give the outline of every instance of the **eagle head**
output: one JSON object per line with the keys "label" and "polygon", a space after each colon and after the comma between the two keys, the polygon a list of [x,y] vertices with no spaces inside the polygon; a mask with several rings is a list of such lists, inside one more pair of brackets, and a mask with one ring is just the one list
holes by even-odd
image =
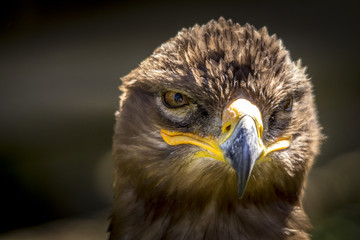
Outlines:
{"label": "eagle head", "polygon": [[[306,175],[318,150],[320,134],[311,83],[299,61],[294,62],[280,40],[274,35],[270,36],[265,28],[258,30],[247,24],[241,26],[221,18],[203,25],[181,30],[176,36],[160,46],[134,70],[122,79],[120,107],[118,112],[114,138],[115,174],[115,202],[111,228],[116,236],[132,232],[132,227],[137,226],[139,231],[149,225],[148,236],[156,232],[159,224],[166,229],[181,222],[190,213],[194,215],[191,219],[209,218],[214,214],[218,216],[223,212],[238,215],[241,208],[271,209],[274,203],[282,206],[288,217],[295,208],[302,213],[301,199]],[[157,222],[161,218],[163,226]]]}

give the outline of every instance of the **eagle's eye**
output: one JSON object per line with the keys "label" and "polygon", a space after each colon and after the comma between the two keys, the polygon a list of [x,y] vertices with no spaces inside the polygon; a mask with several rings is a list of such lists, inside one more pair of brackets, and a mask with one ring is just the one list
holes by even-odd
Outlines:
{"label": "eagle's eye", "polygon": [[289,97],[284,101],[283,106],[283,110],[286,111],[292,111],[293,103],[293,99],[291,96]]}
{"label": "eagle's eye", "polygon": [[168,108],[179,108],[189,104],[188,98],[184,95],[178,92],[171,91],[167,91],[163,96],[163,101],[164,105]]}

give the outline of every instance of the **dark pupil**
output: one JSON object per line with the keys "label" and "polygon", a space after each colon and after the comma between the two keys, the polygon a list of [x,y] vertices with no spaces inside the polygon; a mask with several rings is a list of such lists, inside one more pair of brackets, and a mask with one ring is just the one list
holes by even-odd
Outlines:
{"label": "dark pupil", "polygon": [[183,102],[183,98],[181,94],[180,93],[176,93],[174,96],[174,99],[176,103],[182,103]]}
{"label": "dark pupil", "polygon": [[288,99],[285,105],[284,110],[286,111],[290,111],[292,108],[292,99]]}

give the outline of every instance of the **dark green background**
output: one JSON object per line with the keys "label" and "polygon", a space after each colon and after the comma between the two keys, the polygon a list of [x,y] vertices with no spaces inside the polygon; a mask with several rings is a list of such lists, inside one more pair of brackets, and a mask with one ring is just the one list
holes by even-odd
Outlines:
{"label": "dark green background", "polygon": [[314,2],[310,1],[284,2],[256,1],[178,1],[174,2],[158,1],[32,1],[6,1],[1,5],[0,46],[0,204],[1,219],[0,232],[4,233],[12,230],[36,225],[60,218],[84,218],[111,205],[111,149],[115,110],[118,106],[118,85],[122,82],[118,79],[134,68],[158,46],[176,34],[181,28],[203,23],[223,16],[241,24],[248,22],[258,27],[267,26],[270,34],[276,33],[283,41],[294,60],[301,58],[312,79],[321,123],[327,137],[309,179],[305,206],[314,224],[313,239],[360,239],[360,205],[359,201],[360,165],[359,125],[360,115],[360,52],[359,1]]}

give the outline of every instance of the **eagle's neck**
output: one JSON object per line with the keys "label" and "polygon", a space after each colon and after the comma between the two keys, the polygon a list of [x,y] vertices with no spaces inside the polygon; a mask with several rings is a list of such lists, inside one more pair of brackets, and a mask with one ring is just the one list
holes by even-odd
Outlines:
{"label": "eagle's neck", "polygon": [[282,200],[261,202],[241,201],[241,200],[225,202],[221,199],[206,199],[196,198],[192,199],[187,196],[182,198],[181,193],[170,195],[155,194],[145,195],[141,193],[137,193],[136,189],[128,189],[122,191],[115,203],[115,210],[113,214],[111,228],[112,233],[110,239],[309,239],[305,231],[308,227],[308,220],[301,207]]}

